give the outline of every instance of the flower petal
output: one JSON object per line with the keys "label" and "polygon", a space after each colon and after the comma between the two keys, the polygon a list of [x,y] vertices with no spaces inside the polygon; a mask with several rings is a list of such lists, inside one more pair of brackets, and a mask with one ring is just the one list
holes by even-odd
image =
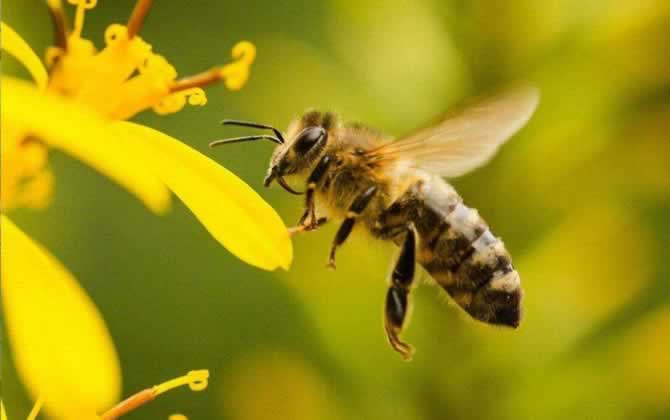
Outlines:
{"label": "flower petal", "polygon": [[0,40],[1,48],[9,54],[13,56],[30,72],[38,87],[42,90],[46,88],[48,81],[48,74],[40,59],[24,39],[8,25],[4,22],[0,22]]}
{"label": "flower petal", "polygon": [[130,144],[116,137],[110,130],[110,121],[102,118],[94,112],[66,99],[47,92],[41,92],[26,83],[13,78],[3,77],[1,84],[2,106],[2,124],[14,125],[18,131],[25,132],[37,137],[49,145],[62,150],[92,167],[120,184],[140,199],[148,208],[158,213],[166,211],[170,201],[169,191],[157,176],[140,160]]}
{"label": "flower petal", "polygon": [[142,144],[147,145],[146,156],[147,162],[154,166],[159,176],[166,184],[191,210],[210,233],[232,253],[244,261],[255,266],[269,270],[281,267],[288,270],[292,257],[292,245],[286,228],[278,214],[252,189],[235,175],[212,160],[179,141],[151,128],[127,122],[115,122],[121,137],[132,138],[142,138]]}
{"label": "flower petal", "polygon": [[1,219],[2,250],[1,281],[5,324],[17,372],[29,391],[36,400],[39,395],[45,396],[45,409],[55,417],[80,418],[102,410],[115,402],[119,397],[121,384],[119,360],[113,343],[104,321],[93,303],[71,274],[41,246],[32,240],[3,215]]}

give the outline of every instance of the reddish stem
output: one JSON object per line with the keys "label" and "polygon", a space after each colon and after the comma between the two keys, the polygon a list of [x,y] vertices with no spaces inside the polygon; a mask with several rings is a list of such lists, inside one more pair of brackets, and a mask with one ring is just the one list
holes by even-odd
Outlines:
{"label": "reddish stem", "polygon": [[195,75],[176,80],[169,89],[171,93],[197,87],[203,87],[217,82],[222,80],[221,69],[217,67]]}
{"label": "reddish stem", "polygon": [[138,33],[142,27],[145,20],[152,6],[153,0],[138,0],[132,12],[128,22],[127,27],[128,38],[131,39]]}
{"label": "reddish stem", "polygon": [[152,388],[148,388],[133,395],[117,404],[101,416],[102,420],[114,420],[122,416],[155,399],[156,395],[154,390]]}

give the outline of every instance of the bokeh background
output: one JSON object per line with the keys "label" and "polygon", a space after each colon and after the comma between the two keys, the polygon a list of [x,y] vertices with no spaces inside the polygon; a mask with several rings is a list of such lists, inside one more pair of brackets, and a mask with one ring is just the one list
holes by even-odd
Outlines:
{"label": "bokeh background", "polygon": [[[513,254],[525,288],[525,319],[517,332],[494,328],[468,320],[435,286],[416,289],[414,317],[404,337],[418,349],[412,363],[405,363],[388,347],[382,327],[382,308],[393,247],[357,234],[340,250],[337,272],[323,268],[336,226],[295,238],[295,261],[289,272],[267,273],[242,264],[214,241],[177,199],[168,215],[157,218],[121,188],[64,154],[51,154],[57,185],[51,206],[46,211],[15,211],[11,219],[42,243],[72,271],[102,310],[121,356],[125,395],[195,368],[209,368],[212,376],[207,392],[176,391],[130,415],[127,419],[163,419],[177,411],[197,419],[670,419],[670,3],[666,0],[496,0],[194,1],[157,1],[141,33],[186,76],[228,59],[231,46],[239,39],[253,40],[259,51],[248,86],[233,94],[219,85],[208,90],[209,103],[163,118],[146,111],[135,119],[180,139],[216,159],[260,191],[272,145],[255,143],[208,151],[207,141],[247,132],[217,125],[223,117],[260,121],[282,127],[310,106],[339,111],[345,119],[363,121],[396,136],[422,125],[462,99],[517,80],[534,81],[542,90],[542,103],[528,126],[486,167],[453,182],[468,204],[479,209]],[[39,0],[4,0],[1,15],[42,54],[52,40],[47,7]],[[134,4],[129,0],[102,0],[86,18],[85,36],[101,45],[104,28],[111,22],[125,22]],[[31,405],[17,379],[3,338],[2,391],[10,419],[24,418]],[[300,214],[301,201],[276,188],[260,192],[291,225]],[[27,76],[15,62],[3,59],[3,72]]]}

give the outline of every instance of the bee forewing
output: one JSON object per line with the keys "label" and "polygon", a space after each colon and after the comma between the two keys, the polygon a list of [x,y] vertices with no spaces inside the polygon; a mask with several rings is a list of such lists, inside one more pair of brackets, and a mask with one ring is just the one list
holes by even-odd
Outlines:
{"label": "bee forewing", "polygon": [[524,86],[512,89],[469,106],[458,112],[453,113],[436,125],[419,131],[407,137],[388,143],[374,151],[375,155],[382,157],[386,155],[413,161],[415,166],[445,177],[458,177],[482,165],[492,158],[498,148],[527,123],[539,101],[539,90],[532,86]]}

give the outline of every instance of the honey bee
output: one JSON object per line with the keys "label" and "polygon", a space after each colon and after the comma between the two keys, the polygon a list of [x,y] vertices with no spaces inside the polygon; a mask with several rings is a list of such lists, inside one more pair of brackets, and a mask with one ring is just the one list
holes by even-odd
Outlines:
{"label": "honey bee", "polygon": [[[502,241],[494,235],[475,209],[466,206],[454,188],[443,179],[460,176],[482,165],[491,159],[499,147],[527,123],[539,102],[539,91],[531,85],[508,90],[452,112],[437,124],[397,140],[393,140],[361,124],[344,124],[334,113],[309,111],[291,123],[285,135],[272,126],[234,120],[223,120],[224,124],[271,130],[274,135],[264,134],[213,141],[209,146],[259,140],[269,140],[277,144],[264,183],[267,188],[274,180],[291,194],[305,195],[304,211],[292,233],[312,231],[332,219],[342,220],[331,247],[328,265],[335,269],[336,250],[344,244],[355,225],[362,225],[373,237],[395,243],[400,249],[390,280],[385,302],[385,329],[390,345],[408,361],[414,349],[400,338],[410,305],[410,294],[415,278],[415,264],[420,264],[463,310],[476,320],[515,328],[520,324],[522,292],[520,278]],[[296,191],[285,180],[286,176],[298,177],[306,182],[305,191]]]}

